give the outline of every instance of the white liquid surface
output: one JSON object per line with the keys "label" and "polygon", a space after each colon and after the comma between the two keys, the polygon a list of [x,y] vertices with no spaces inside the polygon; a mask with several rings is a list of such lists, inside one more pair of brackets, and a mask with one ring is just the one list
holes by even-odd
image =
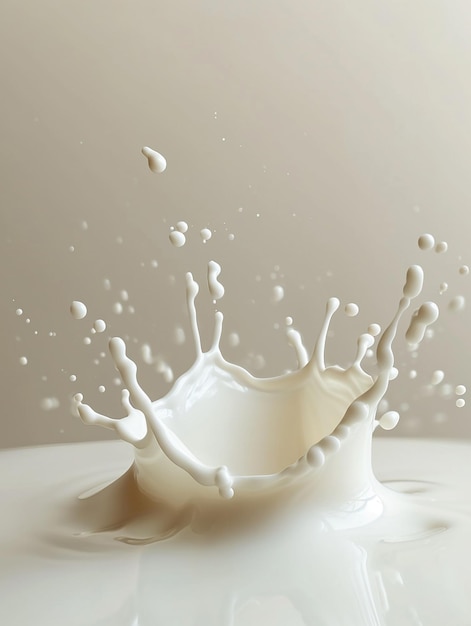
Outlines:
{"label": "white liquid surface", "polygon": [[0,624],[24,626],[154,626],[158,624],[185,626],[396,626],[465,626],[470,623],[471,537],[471,445],[456,443],[378,439],[373,446],[374,470],[390,493],[388,511],[367,527],[331,532],[309,500],[298,500],[288,512],[274,503],[256,518],[239,518],[231,528],[196,534],[188,529],[167,540],[147,545],[127,545],[113,539],[121,534],[121,528],[95,534],[95,530],[126,516],[127,499],[100,488],[122,474],[133,460],[129,447],[118,441],[1,451],[0,456],[0,496],[2,503],[0,525],[1,580]]}

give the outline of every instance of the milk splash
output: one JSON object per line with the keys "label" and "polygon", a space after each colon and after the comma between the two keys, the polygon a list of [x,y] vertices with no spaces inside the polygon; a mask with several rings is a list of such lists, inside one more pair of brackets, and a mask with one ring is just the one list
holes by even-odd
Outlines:
{"label": "milk splash", "polygon": [[[127,355],[125,342],[116,336],[109,341],[111,355],[124,383],[121,400],[127,416],[115,418],[98,413],[83,401],[82,393],[73,399],[84,423],[98,425],[114,430],[120,438],[134,446],[135,461],[125,478],[126,485],[135,485],[150,503],[158,503],[160,514],[176,513],[163,534],[155,533],[143,541],[150,541],[165,537],[190,523],[197,526],[201,519],[216,516],[237,506],[257,508],[279,500],[287,503],[305,498],[315,503],[317,511],[331,528],[360,526],[381,516],[385,490],[374,477],[371,465],[371,436],[378,425],[390,430],[396,425],[400,415],[391,410],[378,418],[378,407],[396,373],[392,346],[401,318],[422,290],[424,275],[421,266],[413,265],[408,269],[402,296],[395,314],[376,345],[377,373],[373,377],[362,368],[363,359],[374,344],[380,329],[373,325],[357,339],[357,354],[349,367],[325,366],[325,350],[330,323],[340,304],[337,298],[329,299],[324,320],[312,355],[309,359],[298,332],[288,328],[288,340],[297,352],[298,370],[272,378],[257,378],[241,367],[226,360],[219,349],[224,317],[220,310],[215,313],[214,336],[209,350],[202,350],[195,303],[200,288],[189,272],[186,277],[187,303],[196,356],[194,363],[176,382],[168,394],[154,402],[138,384],[136,363]],[[438,309],[434,303],[423,303],[413,315],[407,333],[416,344],[423,338],[426,327],[437,318]],[[212,261],[208,269],[208,284],[212,298],[220,266]]]}

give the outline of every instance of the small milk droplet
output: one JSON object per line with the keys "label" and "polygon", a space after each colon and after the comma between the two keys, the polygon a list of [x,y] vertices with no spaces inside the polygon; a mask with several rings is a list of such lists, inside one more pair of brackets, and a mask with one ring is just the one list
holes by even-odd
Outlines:
{"label": "small milk droplet", "polygon": [[188,224],[184,221],[179,221],[176,225],[176,230],[182,233],[186,233],[188,230]]}
{"label": "small milk droplet", "polygon": [[272,294],[272,301],[275,303],[282,301],[284,297],[284,289],[281,285],[277,285],[273,287]]}
{"label": "small milk droplet", "polygon": [[53,410],[59,407],[60,405],[58,398],[54,397],[47,397],[42,399],[40,403],[40,407],[41,409],[46,411]]}
{"label": "small milk droplet", "polygon": [[182,327],[178,326],[174,329],[174,340],[177,345],[182,345],[184,344],[186,339],[186,335],[184,330]]}
{"label": "small milk droplet", "polygon": [[348,303],[345,307],[345,314],[350,317],[355,317],[359,312],[359,308],[357,304],[355,303]]}
{"label": "small milk droplet", "polygon": [[372,323],[368,328],[368,333],[374,337],[376,337],[381,331],[381,326],[378,324],[376,323]]}
{"label": "small milk droplet", "polygon": [[240,343],[240,338],[237,332],[231,332],[228,337],[228,341],[230,346],[233,347],[237,347]]}
{"label": "small milk droplet", "polygon": [[143,155],[147,158],[149,167],[153,173],[161,173],[165,171],[167,164],[165,157],[163,155],[148,147],[143,147],[141,151]]}
{"label": "small milk droplet", "polygon": [[451,299],[448,305],[448,309],[452,312],[458,312],[464,309],[465,307],[466,302],[464,296],[459,295]]}
{"label": "small milk droplet", "polygon": [[98,390],[100,393],[104,393],[106,389],[105,390],[105,386],[101,385],[98,388]]}
{"label": "small milk droplet", "polygon": [[389,411],[384,414],[379,420],[380,426],[385,430],[391,430],[396,426],[399,421],[400,417],[399,413],[395,411]]}
{"label": "small milk droplet", "polygon": [[456,403],[455,403],[458,408],[462,408],[464,407],[466,403],[464,399],[462,398],[460,398],[456,400]]}
{"label": "small milk droplet", "polygon": [[185,235],[181,232],[177,230],[173,230],[169,235],[169,239],[172,244],[176,247],[181,247],[186,243],[186,239]]}
{"label": "small milk droplet", "polygon": [[75,382],[77,379],[76,375],[70,375],[69,378],[70,382]]}
{"label": "small milk droplet", "polygon": [[448,249],[448,243],[443,241],[436,244],[435,251],[438,253],[445,253]]}
{"label": "small milk droplet", "polygon": [[17,316],[21,316],[23,314],[23,310],[21,308],[17,308],[19,309],[16,309],[16,314]]}
{"label": "small milk droplet", "polygon": [[29,362],[28,361],[27,357],[23,356],[21,357],[20,357],[19,361],[21,365],[25,365]]}
{"label": "small milk droplet", "polygon": [[82,319],[87,315],[87,308],[85,304],[79,301],[73,301],[71,305],[70,306],[70,312],[74,318],[75,319],[77,320]]}
{"label": "small milk droplet", "polygon": [[122,314],[123,311],[123,307],[121,303],[119,302],[115,302],[112,308],[114,313],[118,315]]}
{"label": "small milk droplet", "polygon": [[206,228],[204,228],[200,231],[200,235],[204,243],[206,243],[212,237],[212,233],[210,229]]}
{"label": "small milk droplet", "polygon": [[435,386],[441,383],[444,379],[445,373],[441,370],[435,370],[432,375],[431,382],[431,384]]}
{"label": "small milk droplet", "polygon": [[93,325],[94,330],[98,333],[104,332],[105,328],[106,330],[106,325],[105,321],[101,319],[97,319],[94,323],[94,327]]}
{"label": "small milk droplet", "polygon": [[86,345],[90,345],[91,343],[91,339],[90,337],[86,337],[83,339],[83,343]]}
{"label": "small milk droplet", "polygon": [[455,389],[455,394],[458,395],[464,395],[466,392],[466,387],[463,385],[457,385]]}
{"label": "small milk droplet", "polygon": [[468,275],[469,273],[469,267],[466,265],[462,265],[459,269],[459,273],[462,275]]}
{"label": "small milk droplet", "polygon": [[418,245],[421,250],[429,250],[433,248],[435,244],[435,240],[433,236],[430,234],[424,234],[419,237],[418,241]]}

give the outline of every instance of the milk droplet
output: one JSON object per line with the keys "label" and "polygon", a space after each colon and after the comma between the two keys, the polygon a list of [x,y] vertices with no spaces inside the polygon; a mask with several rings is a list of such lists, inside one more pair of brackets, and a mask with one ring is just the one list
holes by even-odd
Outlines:
{"label": "milk droplet", "polygon": [[353,303],[347,303],[345,307],[345,314],[349,317],[355,317],[359,312],[359,307],[357,304]]}
{"label": "milk droplet", "polygon": [[469,266],[465,265],[462,265],[459,269],[459,273],[462,275],[468,275],[469,273]]}
{"label": "milk droplet", "polygon": [[463,408],[465,406],[466,402],[463,398],[458,398],[455,403],[458,408]]}
{"label": "milk droplet", "polygon": [[240,338],[237,332],[231,332],[228,337],[228,342],[231,347],[237,347],[240,343]]}
{"label": "milk droplet", "polygon": [[97,319],[94,323],[93,328],[95,331],[95,332],[100,333],[104,332],[106,328],[106,323],[105,321],[101,319]]}
{"label": "milk droplet", "polygon": [[111,288],[111,283],[109,279],[105,278],[103,281],[103,285],[105,290],[110,290]]}
{"label": "milk droplet", "polygon": [[75,319],[77,320],[82,319],[87,315],[87,308],[85,304],[79,301],[73,301],[71,305],[70,306],[70,312],[74,318]]}
{"label": "milk droplet", "polygon": [[435,244],[435,240],[433,236],[430,234],[424,234],[419,237],[418,241],[418,245],[421,250],[428,250],[433,248]]}
{"label": "milk droplet", "polygon": [[186,243],[186,239],[185,235],[181,232],[177,230],[173,230],[169,235],[169,239],[172,244],[176,247],[181,247]]}
{"label": "milk droplet", "polygon": [[91,339],[90,337],[86,337],[83,339],[83,343],[86,345],[90,345],[91,343]]}
{"label": "milk droplet", "polygon": [[399,413],[395,411],[389,411],[382,415],[379,421],[380,426],[385,430],[391,430],[395,428],[399,421],[400,417]]}
{"label": "milk droplet", "polygon": [[123,310],[123,306],[120,302],[116,302],[115,304],[114,302],[112,309],[114,313],[118,315],[122,314]]}
{"label": "milk droplet", "polygon": [[182,233],[186,233],[188,230],[188,224],[184,221],[179,221],[176,225],[176,230]]}
{"label": "milk droplet", "polygon": [[184,329],[179,326],[174,329],[174,340],[177,345],[182,345],[184,344],[186,339],[186,335]]}
{"label": "milk droplet", "polygon": [[100,393],[104,393],[106,390],[105,386],[104,385],[100,385],[98,388],[98,390]]}
{"label": "milk droplet", "polygon": [[221,272],[221,266],[213,260],[208,263],[208,270],[207,277],[208,285],[210,293],[214,300],[217,300],[223,297],[224,293],[224,286],[218,281],[218,277]]}
{"label": "milk droplet", "polygon": [[206,243],[212,236],[212,232],[211,230],[207,228],[203,228],[200,232],[200,235],[204,243]]}
{"label": "milk droplet", "polygon": [[291,316],[287,316],[285,319],[285,322],[286,326],[291,326],[293,323],[293,318]]}
{"label": "milk droplet", "polygon": [[381,327],[379,324],[375,323],[374,323],[368,326],[368,334],[373,335],[371,336],[376,337],[381,331]]}
{"label": "milk droplet", "polygon": [[432,375],[431,380],[431,384],[435,386],[441,383],[444,379],[445,375],[443,371],[441,370],[435,370]]}
{"label": "milk droplet", "polygon": [[23,356],[19,358],[19,361],[21,365],[25,365],[29,362],[28,361],[27,357]]}
{"label": "milk droplet", "polygon": [[59,407],[60,403],[57,397],[45,397],[47,398],[43,398],[40,402],[40,408],[45,411],[53,410]]}
{"label": "milk droplet", "polygon": [[448,250],[448,246],[447,242],[443,241],[436,244],[435,251],[438,253],[444,253]]}
{"label": "milk droplet", "polygon": [[17,308],[19,309],[16,309],[16,314],[17,316],[21,316],[23,314],[23,310],[21,308]]}
{"label": "milk droplet", "polygon": [[409,378],[411,379],[415,379],[417,376],[417,371],[413,369],[414,370],[410,370],[409,374]]}
{"label": "milk droplet", "polygon": [[77,378],[76,375],[70,375],[69,377],[69,381],[72,382],[76,382]]}
{"label": "milk droplet", "polygon": [[273,287],[272,294],[272,302],[276,303],[281,301],[284,297],[284,289],[281,285],[277,285]]}
{"label": "milk droplet", "polygon": [[143,155],[147,158],[149,167],[153,173],[160,173],[164,172],[167,166],[167,162],[164,156],[156,151],[148,147],[143,147],[141,151]]}
{"label": "milk droplet", "polygon": [[440,295],[443,295],[448,289],[448,285],[446,282],[442,282],[439,287],[439,291]]}
{"label": "milk droplet", "polygon": [[458,395],[464,395],[466,392],[466,386],[462,385],[457,385],[455,388],[455,394]]}
{"label": "milk droplet", "polygon": [[458,312],[464,309],[465,307],[466,302],[464,296],[459,295],[454,297],[449,301],[448,308],[451,312]]}
{"label": "milk droplet", "polygon": [[128,301],[129,299],[129,295],[127,291],[125,290],[121,290],[120,295],[121,300],[124,301]]}

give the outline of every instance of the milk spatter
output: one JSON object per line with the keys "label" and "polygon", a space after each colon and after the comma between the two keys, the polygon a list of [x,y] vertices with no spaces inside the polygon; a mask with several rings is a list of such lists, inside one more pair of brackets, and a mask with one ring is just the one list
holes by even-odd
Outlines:
{"label": "milk spatter", "polygon": [[[341,524],[359,524],[353,512],[360,508],[362,524],[377,516],[382,507],[377,491],[379,487],[372,473],[370,454],[372,432],[379,424],[389,430],[397,423],[398,414],[392,411],[378,418],[376,412],[392,378],[396,375],[392,345],[401,318],[414,298],[420,294],[423,282],[423,272],[420,266],[410,266],[398,310],[379,340],[376,351],[378,373],[373,378],[361,368],[363,359],[375,340],[373,334],[365,333],[358,338],[357,353],[351,367],[325,366],[325,347],[331,319],[341,303],[336,297],[328,300],[325,318],[313,353],[309,359],[298,332],[289,326],[287,330],[288,339],[296,351],[300,369],[277,377],[265,379],[257,378],[241,367],[225,360],[220,351],[223,317],[220,311],[215,313],[214,337],[209,350],[203,350],[199,333],[195,301],[200,288],[191,274],[187,274],[187,303],[196,356],[193,366],[178,379],[169,393],[158,401],[152,401],[138,383],[136,365],[127,354],[125,342],[117,337],[110,339],[110,352],[123,381],[122,403],[128,415],[115,419],[98,413],[84,403],[81,393],[75,396],[78,412],[84,421],[115,430],[121,438],[135,446],[134,476],[140,490],[150,498],[181,510],[190,505],[200,509],[231,498],[240,503],[255,502],[254,498],[272,498],[278,493],[295,493],[307,490],[327,511],[350,509],[353,514]],[[209,264],[214,284],[218,266]],[[430,316],[422,314],[420,324],[428,323]],[[208,281],[213,299],[215,285]],[[378,325],[371,325],[371,330],[378,333]]]}

